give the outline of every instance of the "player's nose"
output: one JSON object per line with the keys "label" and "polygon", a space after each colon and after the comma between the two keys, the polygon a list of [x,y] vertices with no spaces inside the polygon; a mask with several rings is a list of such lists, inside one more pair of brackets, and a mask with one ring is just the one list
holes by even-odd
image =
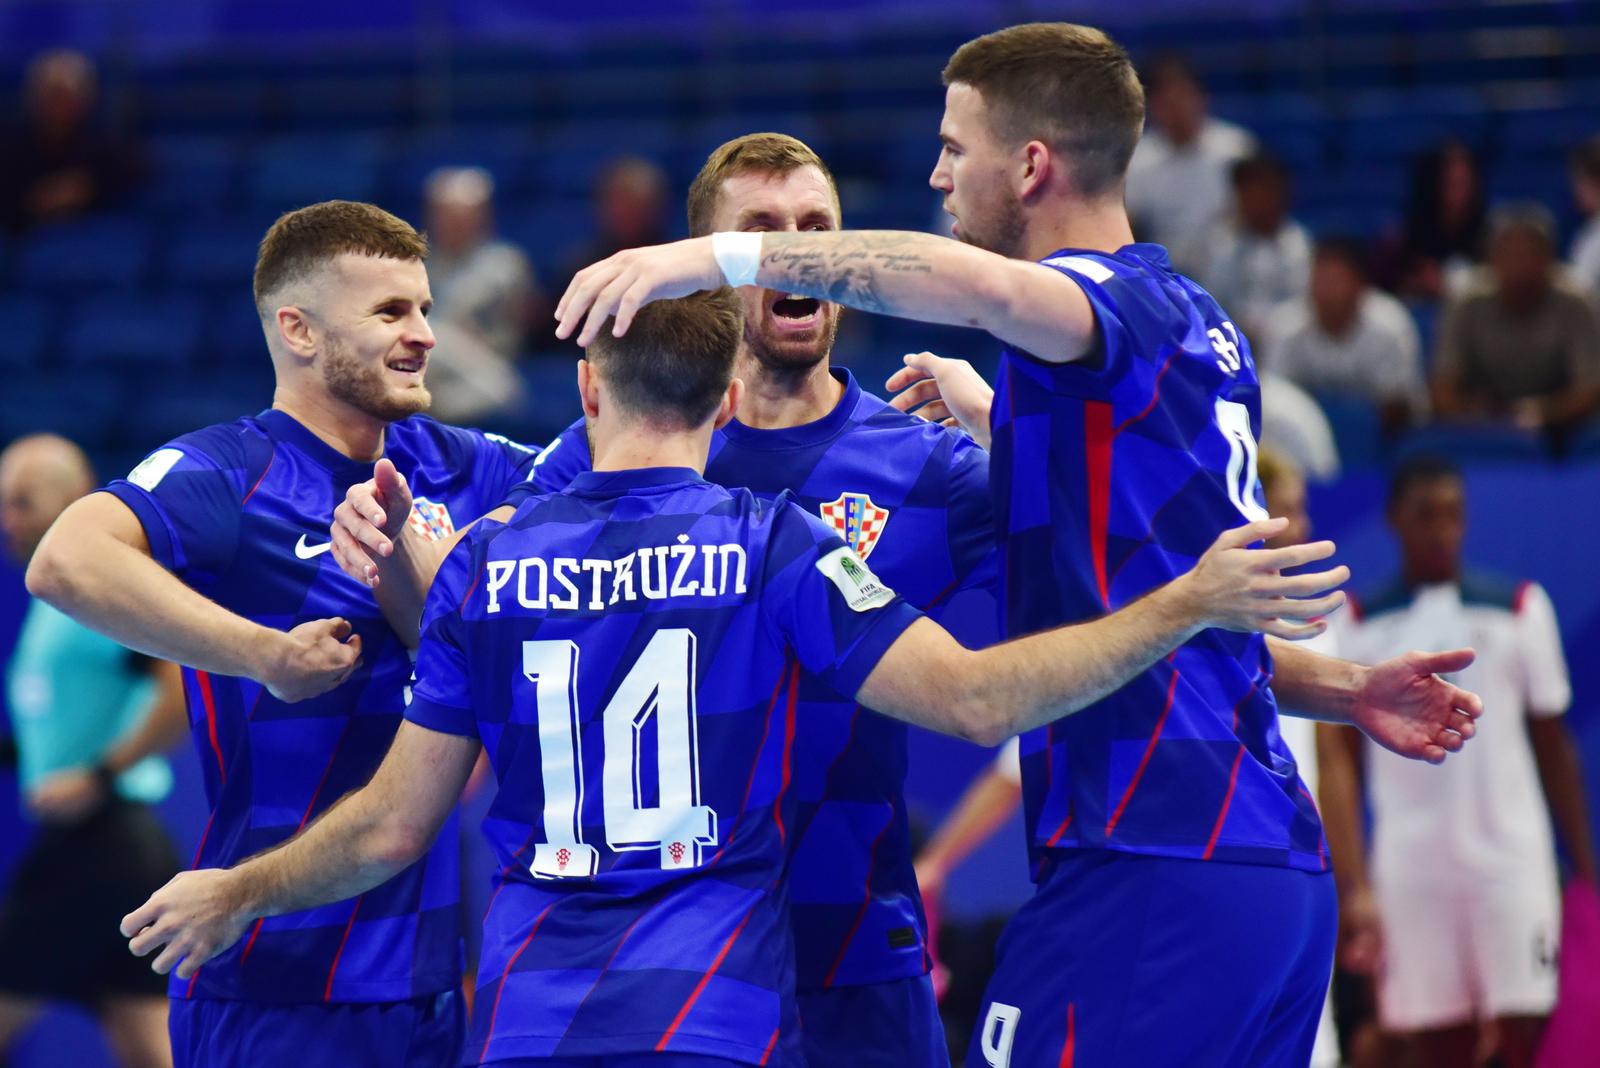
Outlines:
{"label": "player's nose", "polygon": [[406,343],[428,349],[434,348],[436,342],[436,338],[426,318],[419,313],[413,316],[412,320],[408,327],[405,339]]}

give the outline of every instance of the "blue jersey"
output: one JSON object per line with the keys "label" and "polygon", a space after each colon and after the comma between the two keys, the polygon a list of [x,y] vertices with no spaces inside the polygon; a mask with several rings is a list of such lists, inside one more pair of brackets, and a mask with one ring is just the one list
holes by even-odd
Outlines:
{"label": "blue jersey", "polygon": [[561,494],[530,498],[507,525],[485,522],[448,559],[428,596],[411,719],[425,727],[482,739],[501,786],[483,826],[503,866],[486,919],[470,1053],[480,1059],[599,1056],[656,1051],[705,1054],[759,1063],[794,1035],[793,960],[784,875],[796,811],[791,767],[801,670],[814,673],[839,692],[853,693],[918,612],[883,586],[829,528],[789,501],[766,502],[707,483],[689,469],[583,473]]}
{"label": "blue jersey", "polygon": [[[1208,294],[1173,270],[1161,247],[1137,243],[1113,253],[1062,251],[1042,262],[1079,283],[1094,309],[1099,337],[1097,352],[1079,362],[1051,365],[1009,348],[1002,356],[992,416],[996,511],[1005,529],[1002,602],[1010,636],[1086,619],[1119,608],[1189,569],[1222,530],[1265,516],[1256,475],[1256,442],[1260,421],[1259,385],[1247,343]],[[1327,855],[1317,812],[1278,730],[1270,657],[1263,637],[1208,629],[1110,697],[1023,737],[1021,745],[1026,817],[1036,863],[1052,849],[1093,848],[1324,870]]]}
{"label": "blue jersey", "polygon": [[[253,680],[184,669],[191,721],[211,811],[194,864],[226,868],[293,835],[342,795],[364,784],[381,761],[401,720],[411,668],[409,653],[385,622],[370,591],[343,574],[328,551],[331,515],[350,485],[371,478],[373,465],[348,459],[284,412],[272,410],[178,437],[107,488],[140,519],[154,558],[198,591],[241,616],[277,630],[336,615],[349,621],[362,640],[362,664],[344,684],[316,698],[286,705]],[[279,1002],[362,1002],[402,1000],[450,989],[460,981],[458,845],[452,828],[418,864],[356,899],[258,921],[235,946],[201,968],[192,981],[172,980],[173,995]],[[417,416],[388,426],[385,453],[408,479],[417,502],[410,523],[424,537],[442,538],[488,511],[525,474],[536,453],[505,441]]]}
{"label": "blue jersey", "polygon": [[[758,430],[733,421],[713,436],[706,478],[722,486],[744,488],[769,500],[788,490],[807,512],[824,519],[904,599],[939,618],[955,596],[967,589],[982,588],[981,603],[958,606],[983,618],[964,621],[966,640],[993,641],[997,628],[991,600],[996,568],[987,454],[966,437],[899,411],[860,388],[846,370],[834,371],[845,389],[839,404],[822,420],[788,429]],[[800,990],[889,981],[926,972],[925,923],[914,871],[903,787],[907,760],[907,725],[860,709],[852,698],[807,673],[799,683],[800,724],[794,754],[795,794],[800,806],[790,888]],[[584,424],[579,420],[552,443],[535,466],[529,485],[544,493],[560,490],[590,465]]]}

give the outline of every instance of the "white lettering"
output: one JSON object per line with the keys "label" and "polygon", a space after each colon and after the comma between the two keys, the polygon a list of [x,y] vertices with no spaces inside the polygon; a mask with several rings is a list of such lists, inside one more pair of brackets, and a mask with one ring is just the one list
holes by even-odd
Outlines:
{"label": "white lettering", "polygon": [[[743,546],[736,544],[696,545],[683,536],[678,544],[645,547],[617,559],[567,557],[490,561],[488,567],[489,613],[499,613],[503,607],[500,596],[516,574],[517,603],[524,609],[558,611],[600,611],[620,603],[737,596],[748,593],[748,556]],[[702,566],[694,566],[697,555]]]}
{"label": "white lettering", "polygon": [[986,1063],[993,1068],[1009,1068],[1016,1028],[1020,1020],[1021,1008],[998,1002],[991,1002],[988,1014],[984,1022],[981,1034],[981,1049]]}
{"label": "white lettering", "polygon": [[668,590],[667,573],[667,545],[638,551],[641,573],[640,580],[642,593],[646,599],[661,600],[666,598]]}
{"label": "white lettering", "polygon": [[567,592],[567,596],[551,596],[550,603],[550,610],[574,610],[578,608],[579,596],[577,588],[568,577],[578,571],[578,560],[571,558],[558,558],[553,561],[552,574],[553,578]]}
{"label": "white lettering", "polygon": [[[518,602],[521,607],[537,610],[542,610],[546,607],[548,583],[548,566],[542,558],[526,558],[518,561]],[[531,569],[537,571],[538,579],[537,595],[531,598],[528,593],[528,574]]]}
{"label": "white lettering", "polygon": [[677,561],[670,593],[672,597],[694,596],[698,592],[699,584],[693,579],[684,580],[698,551],[697,546],[681,544],[670,547],[671,556]]}
{"label": "white lettering", "polygon": [[583,570],[590,573],[592,577],[591,596],[588,608],[593,611],[602,611],[605,606],[601,591],[601,575],[612,567],[611,562],[606,560],[585,559],[582,563]]}
{"label": "white lettering", "polygon": [[500,612],[498,593],[509,582],[512,575],[519,567],[515,561],[491,561],[488,565],[488,578],[487,591],[489,600],[487,612],[492,614]]}
{"label": "white lettering", "polygon": [[747,592],[746,575],[747,557],[742,546],[730,543],[717,546],[721,560],[718,593],[726,593],[728,588],[729,559],[737,558],[736,587],[735,592],[742,595]]}
{"label": "white lettering", "polygon": [[612,594],[608,603],[613,606],[620,600],[632,601],[636,599],[633,568],[635,556],[631,555],[613,561],[613,583]]}

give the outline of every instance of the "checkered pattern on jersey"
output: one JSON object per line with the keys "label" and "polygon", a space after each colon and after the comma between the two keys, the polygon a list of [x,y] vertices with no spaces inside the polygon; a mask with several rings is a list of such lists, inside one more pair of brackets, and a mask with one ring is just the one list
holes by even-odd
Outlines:
{"label": "checkered pattern on jersey", "polygon": [[[503,866],[488,914],[470,1051],[480,1058],[611,1055],[661,1049],[759,1061],[794,1030],[792,958],[784,875],[796,812],[792,763],[801,670],[851,694],[918,612],[902,600],[856,611],[816,564],[844,546],[828,528],[786,498],[771,503],[716,487],[681,469],[581,473],[563,494],[528,498],[508,525],[486,524],[454,553],[430,592],[410,719],[428,728],[482,738],[501,785],[484,827]],[[593,562],[622,560],[660,546],[683,550],[691,582],[653,600],[642,595],[651,580],[640,563],[625,594]],[[748,560],[746,588],[719,574],[712,593],[690,587],[712,574],[700,562],[708,548],[732,545]],[[543,569],[579,576],[572,608],[536,607]],[[541,688],[529,677],[528,658],[555,649],[572,679]],[[636,808],[664,812],[651,839],[622,830]],[[640,664],[662,672],[637,685]]]}
{"label": "checkered pattern on jersey", "polygon": [[[373,464],[350,461],[283,412],[271,410],[176,438],[131,476],[106,487],[138,515],[155,558],[189,585],[235,613],[277,630],[333,615],[348,619],[363,642],[362,665],[343,685],[317,698],[287,705],[252,680],[184,670],[190,717],[211,812],[193,865],[227,867],[291,836],[345,793],[364,784],[381,760],[401,720],[411,659],[383,620],[370,591],[345,576],[325,549],[333,510],[351,484],[370,478]],[[424,858],[391,880],[355,899],[264,920],[189,981],[172,980],[172,995],[272,1002],[359,1002],[407,999],[456,987],[461,967],[457,844],[453,824]],[[463,523],[479,517],[524,477],[536,454],[505,441],[415,417],[389,426],[385,452],[409,479],[414,493]]]}
{"label": "checkered pattern on jersey", "polygon": [[[906,415],[861,388],[846,370],[833,369],[844,390],[840,402],[822,420],[789,429],[756,430],[734,421],[714,436],[706,478],[725,487],[742,487],[767,500],[789,490],[807,512],[827,519],[829,507],[847,494],[881,512],[868,561],[879,578],[914,605],[947,622],[960,611],[964,640],[984,645],[998,634],[992,599],[997,568],[987,455],[966,436]],[[800,805],[791,871],[790,902],[797,954],[797,986],[803,990],[886,981],[925,973],[926,924],[914,873],[904,794],[908,727],[865,710],[806,672],[799,680],[794,792]],[[569,427],[543,454],[528,485],[514,492],[513,499],[560,490],[590,465],[582,421]]]}
{"label": "checkered pattern on jersey", "polygon": [[[1053,366],[1011,349],[1003,353],[992,418],[996,511],[1004,531],[1002,599],[1008,633],[1018,635],[1095,616],[1128,603],[1189,569],[1222,530],[1264,515],[1254,474],[1254,442],[1259,430],[1259,388],[1247,343],[1203,289],[1175,273],[1159,246],[1133,244],[1114,254],[1064,251],[1042,261],[1078,282],[1094,307],[1101,340],[1097,357]],[[1319,818],[1278,731],[1269,653],[1261,636],[1206,631],[1108,699],[1023,737],[1021,746],[1026,813],[1036,863],[1046,850],[1085,847],[1324,870],[1327,858]]]}

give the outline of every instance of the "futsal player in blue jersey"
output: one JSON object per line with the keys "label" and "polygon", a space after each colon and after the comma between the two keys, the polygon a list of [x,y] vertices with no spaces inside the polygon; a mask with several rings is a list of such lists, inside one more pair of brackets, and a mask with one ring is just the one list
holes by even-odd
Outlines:
{"label": "futsal player in blue jersey", "polygon": [[[933,398],[986,442],[992,433],[992,479],[1004,546],[1002,594],[1008,634],[1021,634],[1116,609],[1184,570],[1222,528],[1263,513],[1253,466],[1260,397],[1248,343],[1205,291],[1173,271],[1164,249],[1134,242],[1123,201],[1124,173],[1144,120],[1143,93],[1125,52],[1097,29],[1031,23],[968,42],[949,63],[941,154],[930,183],[944,194],[960,241],[900,232],[718,235],[618,254],[577,274],[558,306],[558,335],[589,343],[605,328],[623,334],[642,304],[712,286],[752,284],[915,319],[983,328],[1005,343],[998,389],[993,395],[958,362],[916,357],[913,373],[933,374],[904,403]],[[1277,730],[1274,688],[1297,709],[1354,724],[1402,755],[1439,761],[1468,734],[1480,702],[1435,677],[1471,662],[1471,651],[1402,658],[1370,670],[1244,636],[1203,634],[1095,708],[1026,736],[1021,744],[1026,811],[1039,891],[1005,936],[971,1064],[1291,1065],[1307,1061],[1332,959],[1335,909],[1319,818]],[[1404,713],[1459,726],[1448,747]]]}
{"label": "futsal player in blue jersey", "polygon": [[[424,241],[408,224],[371,205],[330,201],[278,219],[262,241],[254,289],[278,383],[270,410],[181,436],[153,453],[127,477],[73,505],[46,536],[29,569],[29,589],[85,623],[138,650],[184,663],[190,715],[211,811],[194,864],[230,865],[289,837],[374,772],[400,723],[411,667],[409,651],[384,622],[370,591],[346,577],[328,554],[330,516],[352,482],[367,478],[380,455],[406,472],[417,493],[409,521],[423,538],[442,538],[491,507],[525,476],[535,454],[510,443],[428,420],[424,372],[432,344]],[[438,1065],[455,1058],[461,1041],[459,888],[453,831],[420,861],[359,896],[257,923],[233,952],[169,987],[171,1032],[176,1064]]]}
{"label": "futsal player in blue jersey", "polygon": [[[847,370],[828,366],[839,307],[751,287],[738,292],[745,320],[734,373],[745,385],[737,416],[713,434],[705,476],[712,482],[770,499],[788,490],[809,513],[824,519],[906,601],[942,620],[960,609],[967,642],[993,642],[994,533],[988,483],[988,456],[965,435],[950,433],[898,411],[860,388]],[[808,672],[795,676],[794,796],[799,807],[791,844],[790,912],[796,947],[796,983],[805,1052],[810,1063],[906,1068],[950,1063],[929,970],[926,923],[914,873],[904,793],[908,740],[905,724],[870,713]],[[804,143],[780,133],[757,133],[734,139],[714,149],[689,189],[688,232],[838,230],[841,221],[837,190],[825,163]],[[397,481],[380,492],[376,479],[354,489],[336,512],[335,555],[354,577],[378,576],[381,604],[411,572],[394,560],[415,553],[414,534],[389,523],[394,540],[365,515],[407,512],[406,488]],[[581,418],[555,440],[509,500],[563,490],[591,466],[586,424]],[[398,632],[413,628],[426,582],[414,581],[415,589],[390,615]],[[511,507],[490,514],[508,519]]]}
{"label": "futsal player in blue jersey", "polygon": [[1237,546],[1281,527],[1277,520],[1229,530],[1191,571],[1111,617],[971,653],[886,587],[830,527],[786,497],[770,502],[701,479],[713,429],[733,414],[741,385],[731,375],[741,325],[737,301],[724,290],[648,308],[629,337],[595,345],[578,375],[595,461],[564,493],[527,499],[507,523],[480,522],[447,559],[427,597],[414,698],[390,753],[372,780],[290,844],[229,870],[182,873],[122,922],[132,950],[183,979],[247,933],[253,920],[361,892],[422,854],[444,820],[483,745],[501,784],[484,826],[505,866],[487,917],[469,1061],[556,1066],[797,1064],[792,940],[785,911],[789,837],[797,831],[791,759],[798,673],[807,671],[872,708],[988,744],[1104,695],[1208,624],[1307,635],[1321,627],[1293,622],[1341,603],[1341,594],[1306,598],[1346,572],[1284,578],[1278,569],[1332,552],[1332,545],[1252,552]]}

